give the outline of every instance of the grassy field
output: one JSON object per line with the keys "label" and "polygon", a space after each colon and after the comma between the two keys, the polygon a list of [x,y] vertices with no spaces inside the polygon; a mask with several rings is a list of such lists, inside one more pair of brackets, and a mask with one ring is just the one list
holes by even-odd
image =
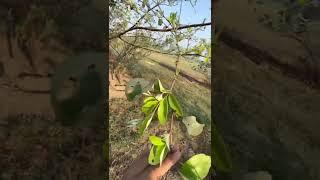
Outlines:
{"label": "grassy field", "polygon": [[[159,135],[167,131],[170,127],[161,125],[159,129],[156,120],[151,124],[146,134],[140,139],[136,137],[137,127],[127,127],[127,122],[134,119],[139,119],[143,118],[143,114],[140,111],[142,98],[141,98],[134,102],[130,102],[124,98],[116,98],[110,100],[109,105],[110,118],[109,123],[110,124],[109,135],[111,147],[110,158],[110,179],[120,179],[122,175],[123,170],[131,163],[133,159],[137,157],[143,149],[147,147],[148,141],[148,135]],[[182,123],[177,121],[174,124],[174,137],[173,142],[186,149],[182,159],[185,160],[193,154],[196,153],[203,153],[210,154],[210,148],[211,140],[210,136],[211,108],[211,90],[196,83],[190,81],[183,77],[179,77],[173,90],[182,105],[186,117],[187,116],[192,115],[196,116],[199,121],[206,124],[204,132],[201,135],[194,138],[187,135],[186,133],[186,129]],[[165,87],[169,88],[173,79],[174,72],[160,65],[159,63],[163,63],[174,68],[175,57],[157,54],[151,54],[150,56],[140,60],[131,67],[128,70],[132,78],[141,77],[151,82],[155,81],[158,77],[162,81]],[[205,78],[202,74],[198,73],[191,68],[192,64],[183,60],[181,63],[181,70],[191,75],[196,78]],[[167,179],[179,179],[178,172],[177,174],[178,167],[174,167],[172,171],[168,174]]]}

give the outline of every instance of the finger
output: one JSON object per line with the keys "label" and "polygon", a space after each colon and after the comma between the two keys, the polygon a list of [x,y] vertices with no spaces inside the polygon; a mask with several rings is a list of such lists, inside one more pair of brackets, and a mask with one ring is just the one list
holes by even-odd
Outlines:
{"label": "finger", "polygon": [[160,177],[164,175],[170,170],[172,166],[176,164],[181,157],[182,153],[181,152],[177,147],[173,147],[171,152],[168,155],[160,167],[157,167],[152,170],[152,172],[156,177]]}
{"label": "finger", "polygon": [[148,148],[144,150],[138,158],[133,161],[129,167],[125,170],[124,174],[137,174],[144,170],[147,166],[148,168],[148,156],[149,152]]}
{"label": "finger", "polygon": [[144,161],[148,158],[149,150],[147,147],[145,150],[143,150],[139,157],[136,159],[135,159],[133,163],[136,164],[137,163],[141,163],[142,161],[142,164],[147,164],[147,161]]}

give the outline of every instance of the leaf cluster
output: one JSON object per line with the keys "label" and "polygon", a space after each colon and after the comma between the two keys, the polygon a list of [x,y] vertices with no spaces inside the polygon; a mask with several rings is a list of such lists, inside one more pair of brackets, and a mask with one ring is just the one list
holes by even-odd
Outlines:
{"label": "leaf cluster", "polygon": [[145,119],[141,122],[139,132],[141,136],[146,129],[147,129],[155,115],[157,115],[160,124],[163,125],[168,121],[168,115],[170,111],[173,111],[177,117],[181,117],[183,114],[182,108],[181,107],[175,96],[172,94],[171,90],[165,89],[160,80],[158,78],[158,81],[152,85],[152,90],[145,93],[146,97],[143,102],[143,106],[142,106],[141,110],[145,115]]}
{"label": "leaf cluster", "polygon": [[163,138],[162,138],[155,136],[149,136],[149,139],[152,144],[152,147],[149,154],[148,160],[149,164],[153,165],[157,165],[160,164],[160,166],[170,150],[169,134],[165,134]]}

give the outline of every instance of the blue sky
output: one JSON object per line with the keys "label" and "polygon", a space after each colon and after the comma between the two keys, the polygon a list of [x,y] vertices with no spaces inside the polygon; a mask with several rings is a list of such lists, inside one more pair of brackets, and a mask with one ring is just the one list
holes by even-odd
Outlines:
{"label": "blue sky", "polygon": [[[192,24],[204,22],[203,21],[205,18],[207,23],[211,21],[211,1],[209,0],[197,0],[196,5],[195,3],[194,9],[189,2],[184,2],[182,5],[181,19],[180,20],[182,24]],[[197,32],[196,36],[200,38],[204,38],[209,39],[211,38],[211,27],[207,26],[205,30]],[[180,6],[180,2],[179,5],[172,7],[164,6],[163,9],[165,13],[168,17],[171,12],[179,12]]]}
{"label": "blue sky", "polygon": [[[188,24],[195,24],[202,23],[205,18],[205,22],[210,22],[211,20],[211,1],[209,0],[197,0],[196,5],[195,3],[194,7],[187,1],[183,2],[182,7],[181,13],[180,22],[185,25]],[[195,34],[196,38],[202,38],[210,40],[211,38],[211,26],[206,26],[204,31],[199,31]],[[171,12],[178,12],[179,14],[180,8],[180,2],[179,5],[171,7],[167,6],[161,6],[164,11],[164,12],[167,17],[169,16]],[[187,45],[187,40],[186,40],[179,43],[181,46],[186,47]],[[195,44],[194,42],[190,42],[192,46],[193,45]]]}

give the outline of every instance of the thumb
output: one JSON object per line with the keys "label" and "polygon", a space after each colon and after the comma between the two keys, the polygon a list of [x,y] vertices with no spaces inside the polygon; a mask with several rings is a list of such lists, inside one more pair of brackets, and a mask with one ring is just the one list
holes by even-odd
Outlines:
{"label": "thumb", "polygon": [[157,177],[160,177],[164,175],[170,170],[172,166],[176,164],[181,157],[182,153],[181,152],[178,148],[174,147],[163,162],[161,166],[154,169],[153,168],[152,174]]}

